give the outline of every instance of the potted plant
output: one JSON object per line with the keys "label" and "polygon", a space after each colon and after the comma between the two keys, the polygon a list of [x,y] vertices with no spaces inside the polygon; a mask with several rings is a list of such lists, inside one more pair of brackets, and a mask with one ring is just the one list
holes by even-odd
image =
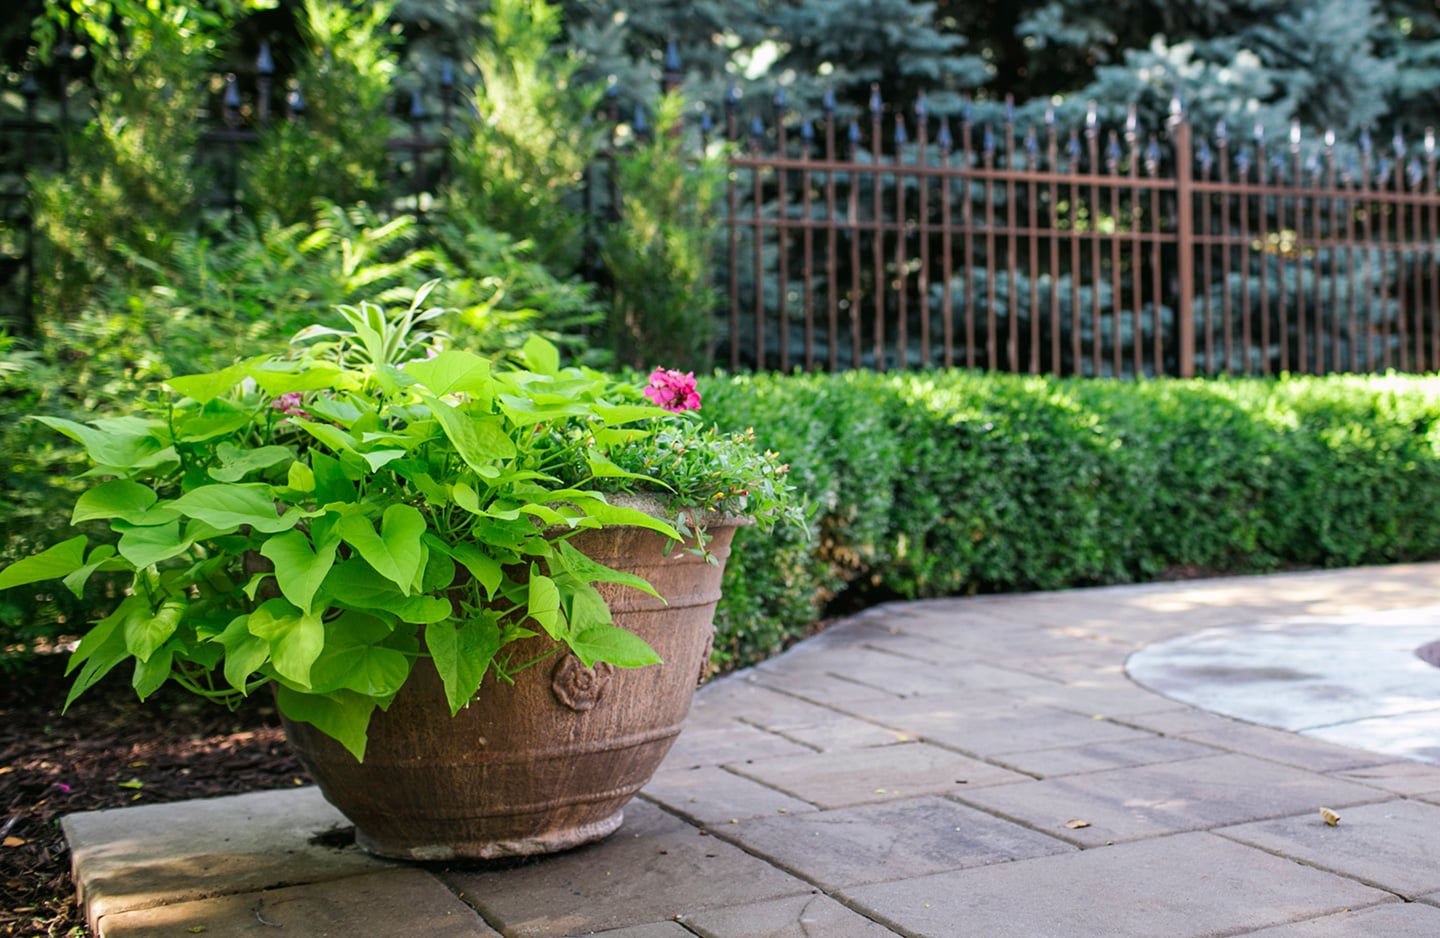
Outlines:
{"label": "potted plant", "polygon": [[360,843],[377,853],[423,859],[544,852],[595,839],[618,827],[622,805],[646,782],[676,735],[705,662],[723,560],[736,524],[799,519],[782,463],[748,436],[722,433],[697,419],[693,377],[658,370],[643,392],[592,370],[560,367],[555,347],[533,336],[511,368],[451,347],[426,325],[437,312],[421,309],[430,283],[404,313],[390,317],[374,304],[340,308],[346,328],[308,327],[287,356],[254,357],[214,373],[171,379],[143,415],[76,421],[36,417],[85,446],[95,483],[76,500],[71,522],[105,521],[116,539],[92,546],[82,534],[0,570],[0,588],[59,577],[77,596],[97,570],[125,570],[134,580],[114,611],[91,626],[72,653],[69,703],[121,663],[133,664],[133,685],[143,700],[169,680],[207,699],[230,704],[272,687],[289,734],[327,796],[356,823]]}

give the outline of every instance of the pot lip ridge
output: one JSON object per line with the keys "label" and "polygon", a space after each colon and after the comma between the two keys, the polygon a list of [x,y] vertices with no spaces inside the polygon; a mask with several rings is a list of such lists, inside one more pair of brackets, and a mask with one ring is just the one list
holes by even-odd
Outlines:
{"label": "pot lip ridge", "polygon": [[[667,508],[667,503],[662,497],[648,492],[639,493],[605,493],[605,500],[611,505],[639,510],[655,518],[670,522],[675,516],[675,512]],[[694,524],[702,528],[731,526],[738,527],[756,524],[754,517],[749,515],[738,515],[700,509],[683,508],[679,510],[686,514]]]}

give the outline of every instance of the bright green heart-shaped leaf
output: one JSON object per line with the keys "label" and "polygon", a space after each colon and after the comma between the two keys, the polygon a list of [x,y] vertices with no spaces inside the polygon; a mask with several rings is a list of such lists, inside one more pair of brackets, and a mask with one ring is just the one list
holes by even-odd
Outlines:
{"label": "bright green heart-shaped leaf", "polygon": [[588,668],[597,662],[604,661],[619,667],[638,667],[662,663],[661,658],[645,641],[632,633],[612,625],[595,625],[567,639],[567,644]]}
{"label": "bright green heart-shaped leaf", "polygon": [[502,642],[501,630],[493,619],[483,616],[455,624],[445,622],[429,625],[425,631],[426,644],[444,686],[447,699],[453,717],[476,694]]}
{"label": "bright green heart-shaped leaf", "polygon": [[298,492],[313,492],[316,487],[316,479],[313,470],[303,463],[296,461],[290,464],[287,474],[287,486]]}
{"label": "bright green heart-shaped leaf", "polygon": [[421,398],[429,407],[445,434],[467,465],[483,474],[492,474],[496,471],[495,462],[511,459],[516,455],[515,444],[505,431],[503,422],[499,417],[487,416],[476,417],[430,395],[421,393]]}
{"label": "bright green heart-shaped leaf", "polygon": [[394,584],[379,576],[363,559],[354,558],[334,566],[321,591],[325,605],[336,605],[355,610],[383,610],[408,623],[423,624],[439,621],[451,616],[452,610],[449,601],[443,598],[425,595],[413,596],[402,593]]}
{"label": "bright green heart-shaped leaf", "polygon": [[238,482],[252,472],[283,464],[296,458],[294,452],[287,447],[272,445],[265,446],[254,449],[242,449],[226,441],[217,447],[216,454],[222,466],[209,468],[209,476],[221,482]]}
{"label": "bright green heart-shaped leaf", "polygon": [[339,461],[318,450],[311,450],[309,454],[311,467],[313,474],[316,499],[322,505],[334,503],[353,503],[357,497],[355,486],[345,473],[344,468]]}
{"label": "bright green heart-shaped leaf", "polygon": [[425,388],[438,397],[455,393],[469,394],[486,401],[493,392],[490,364],[487,360],[469,352],[457,350],[446,350],[433,358],[407,362],[403,367],[404,371],[418,380]]}
{"label": "bright green heart-shaped leaf", "polygon": [[[133,524],[144,524],[147,512],[158,500],[156,493],[148,486],[126,480],[112,480],[93,487],[80,495],[72,513],[71,524],[77,524],[85,520],[119,518]],[[162,523],[172,518],[160,518],[152,523]]]}
{"label": "bright green heart-shaped leaf", "polygon": [[176,392],[189,397],[202,404],[206,403],[231,390],[252,374],[256,365],[264,360],[264,357],[255,357],[220,370],[208,373],[175,377],[166,380],[165,384]]}
{"label": "bright green heart-shaped leaf", "polygon": [[602,596],[593,585],[581,582],[568,574],[563,577],[569,588],[562,587],[562,601],[570,626],[571,634],[580,633],[594,626],[611,624],[613,620],[612,613]]}
{"label": "bright green heart-shaped leaf", "polygon": [[78,696],[101,679],[120,662],[130,656],[124,637],[124,623],[132,616],[149,615],[148,605],[141,596],[132,595],[125,598],[111,615],[100,621],[84,636],[67,664],[66,674],[73,673],[78,666],[80,671],[70,689],[63,708],[68,709]]}
{"label": "bright green heart-shaped leaf", "polygon": [[502,566],[498,560],[494,559],[473,543],[465,541],[452,546],[448,545],[440,548],[469,571],[481,585],[489,599],[493,597],[503,578]]}
{"label": "bright green heart-shaped leaf", "polygon": [[220,635],[212,639],[224,647],[225,653],[223,672],[228,683],[237,690],[244,690],[251,675],[259,669],[270,656],[270,643],[252,633],[248,627],[249,615],[235,617]]}
{"label": "bright green heart-shaped leaf", "polygon": [[354,437],[338,427],[329,424],[315,423],[297,418],[291,418],[293,423],[301,427],[315,439],[336,453],[355,452],[357,443]]}
{"label": "bright green heart-shaped leaf", "polygon": [[586,458],[587,465],[593,475],[598,478],[626,478],[643,480],[655,485],[665,485],[665,483],[640,473],[635,473],[622,469],[607,457],[597,451],[591,451]]}
{"label": "bright green heart-shaped leaf", "polygon": [[132,615],[124,622],[124,634],[127,651],[141,661],[145,661],[174,634],[184,615],[188,604],[184,599],[171,598],[162,603],[159,609],[147,615]]}
{"label": "bright green heart-shaped leaf", "polygon": [[271,646],[271,659],[277,674],[302,687],[308,687],[311,667],[323,648],[325,639],[323,622],[319,616],[302,612],[283,599],[268,600],[249,615],[247,627],[252,634],[269,642]]}
{"label": "bright green heart-shaped leaf", "polygon": [[253,368],[249,373],[257,385],[273,397],[288,393],[316,390],[344,390],[353,387],[357,381],[338,366],[324,362],[307,361],[303,363],[275,362],[266,361],[263,365]]}
{"label": "bright green heart-shaped leaf", "polygon": [[652,405],[630,404],[611,405],[605,404],[596,404],[593,411],[602,419],[607,427],[613,427],[638,421],[665,417],[668,412],[663,409]]}
{"label": "bright green heart-shaped leaf", "polygon": [[84,566],[87,538],[82,534],[54,545],[38,554],[24,558],[0,570],[0,590],[36,582],[63,577]]}
{"label": "bright green heart-shaped leaf", "polygon": [[604,582],[629,586],[647,593],[658,598],[663,598],[648,581],[637,575],[612,569],[592,559],[566,541],[559,541],[559,562],[580,581],[587,583]]}
{"label": "bright green heart-shaped leaf", "polygon": [[251,414],[227,402],[217,400],[206,404],[198,410],[191,409],[178,412],[174,423],[175,439],[184,442],[199,442],[230,434],[248,425],[251,420]]}
{"label": "bright green heart-shaped leaf", "polygon": [[540,624],[553,639],[560,640],[566,631],[560,618],[560,597],[559,592],[553,580],[539,573],[539,568],[532,564],[531,574],[529,578],[527,611],[530,617]]}
{"label": "bright green heart-shaped leaf", "polygon": [[194,542],[190,539],[181,537],[179,521],[175,520],[163,525],[133,526],[120,521],[112,522],[112,529],[121,534],[117,546],[118,554],[137,568],[143,568],[180,555],[190,548]]}
{"label": "bright green heart-shaped leaf", "polygon": [[353,547],[378,573],[397,585],[404,593],[409,594],[424,557],[421,539],[426,530],[425,520],[418,510],[408,505],[392,503],[383,513],[379,533],[369,519],[357,513],[346,515],[339,524],[339,532],[342,539]]}
{"label": "bright green heart-shaped leaf", "polygon": [[410,658],[396,650],[372,645],[358,645],[344,648],[326,648],[316,660],[310,672],[311,689],[317,693],[328,693],[343,689],[375,697],[390,697],[396,693],[409,675],[411,664]]}
{"label": "bright green heart-shaped leaf", "polygon": [[341,743],[357,761],[363,761],[366,747],[368,722],[377,704],[374,699],[346,690],[339,690],[323,695],[310,694],[289,686],[282,682],[277,691],[277,706],[291,720],[308,723]]}
{"label": "bright green heart-shaped leaf", "polygon": [[97,569],[124,569],[126,565],[123,560],[114,560],[116,553],[115,546],[108,544],[99,545],[92,550],[86,563],[65,576],[62,582],[77,598],[82,598],[87,581]]}
{"label": "bright green heart-shaped leaf", "polygon": [[90,458],[99,467],[113,467],[127,470],[146,465],[165,448],[149,426],[137,421],[108,427],[83,425],[63,418],[41,416],[34,418],[82,444]]}
{"label": "bright green heart-shaped leaf", "polygon": [[175,649],[173,645],[166,645],[145,659],[136,659],[135,667],[132,679],[132,685],[139,699],[144,701],[163,685],[166,680],[170,677]]}
{"label": "bright green heart-shaped leaf", "polygon": [[275,501],[270,487],[263,484],[232,484],[206,484],[191,490],[169,504],[186,516],[200,520],[220,530],[232,529],[247,524],[257,531],[265,533],[276,533],[294,528],[302,513],[294,509],[282,516],[277,514]]}
{"label": "bright green heart-shaped leaf", "polygon": [[375,451],[358,453],[369,465],[372,471],[377,471],[387,464],[408,455],[404,450],[387,449]]}
{"label": "bright green heart-shaped leaf", "polygon": [[624,525],[640,527],[655,531],[675,540],[681,540],[679,533],[667,522],[638,509],[610,504],[597,497],[569,497],[568,501],[585,511],[588,516],[605,525]]}
{"label": "bright green heart-shaped leaf", "polygon": [[308,537],[300,531],[291,530],[270,538],[261,546],[260,553],[274,564],[276,580],[284,596],[299,609],[310,613],[314,596],[332,567],[339,541],[334,537],[313,548]]}
{"label": "bright green heart-shaped leaf", "polygon": [[530,370],[542,375],[555,375],[559,369],[559,353],[557,347],[538,334],[532,334],[525,343],[521,351],[522,356]]}
{"label": "bright green heart-shaped leaf", "polygon": [[533,504],[521,505],[520,511],[538,519],[551,526],[574,527],[574,518],[546,505]]}

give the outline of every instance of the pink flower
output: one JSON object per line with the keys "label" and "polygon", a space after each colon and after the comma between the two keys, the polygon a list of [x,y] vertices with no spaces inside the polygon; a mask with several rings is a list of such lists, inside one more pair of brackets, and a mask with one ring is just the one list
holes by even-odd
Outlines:
{"label": "pink flower", "polygon": [[696,382],[693,372],[682,374],[675,370],[657,369],[650,375],[648,386],[643,389],[645,396],[664,409],[673,412],[680,412],[699,409],[701,405],[701,398],[696,388]]}
{"label": "pink flower", "polygon": [[303,392],[290,392],[281,395],[271,402],[270,406],[288,416],[295,416],[308,417],[309,413],[301,407],[303,396]]}

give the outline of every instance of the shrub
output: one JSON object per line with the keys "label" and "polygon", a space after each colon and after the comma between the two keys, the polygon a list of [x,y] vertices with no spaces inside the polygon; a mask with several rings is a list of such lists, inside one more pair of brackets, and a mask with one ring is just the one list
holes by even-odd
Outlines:
{"label": "shrub", "polygon": [[1260,572],[1280,568],[1381,563],[1440,557],[1440,503],[1428,497],[1440,479],[1440,386],[1432,379],[1401,377],[1129,382],[932,372],[918,374],[719,377],[704,383],[705,413],[724,428],[755,427],[763,444],[782,451],[793,463],[792,479],[809,496],[812,540],[739,537],[717,617],[717,655],[727,665],[756,661],[813,630],[828,605],[895,595],[908,597],[1071,587],[1192,575]]}

